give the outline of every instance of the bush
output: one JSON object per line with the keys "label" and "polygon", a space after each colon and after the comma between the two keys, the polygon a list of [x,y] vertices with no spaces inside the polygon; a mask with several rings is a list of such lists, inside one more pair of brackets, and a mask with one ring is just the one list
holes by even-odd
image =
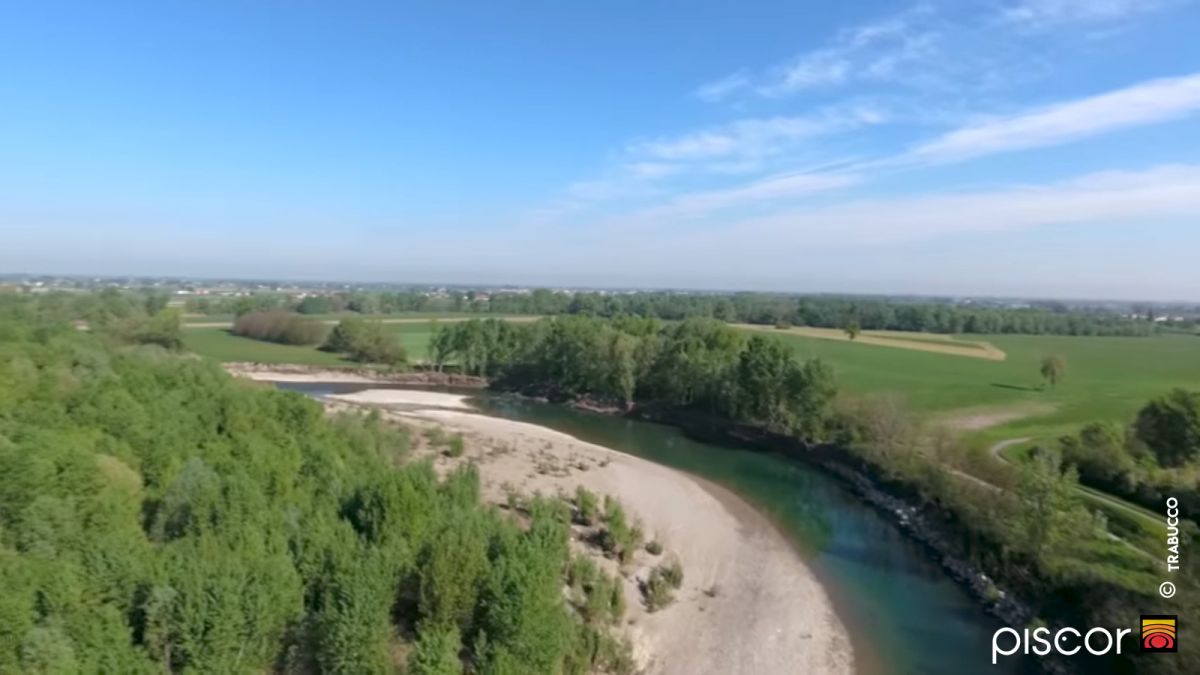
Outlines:
{"label": "bush", "polygon": [[683,572],[681,564],[677,559],[674,559],[666,565],[658,567],[661,569],[663,577],[672,588],[677,589],[681,588],[683,581]]}
{"label": "bush", "polygon": [[348,318],[340,321],[330,333],[321,350],[344,354],[352,360],[367,363],[376,363],[388,365],[400,365],[407,362],[407,355],[405,350],[387,330],[383,324],[377,321],[367,321],[357,318]]}
{"label": "bush", "polygon": [[312,345],[320,343],[324,339],[326,327],[318,321],[285,311],[273,310],[249,312],[237,318],[231,332],[236,335],[264,341],[293,345]]}
{"label": "bush", "polygon": [[665,578],[662,567],[654,567],[647,579],[640,584],[644,602],[648,611],[655,612],[669,605],[674,599],[671,583]]}
{"label": "bush", "polygon": [[450,438],[446,445],[446,454],[450,457],[454,458],[461,457],[464,452],[464,437],[460,434],[456,434]]}
{"label": "bush", "polygon": [[576,519],[581,525],[592,526],[597,522],[599,515],[599,502],[596,495],[582,486],[578,486],[575,495]]}
{"label": "bush", "polygon": [[663,547],[656,539],[647,543],[645,547],[647,552],[655,556],[660,555],[663,551]]}

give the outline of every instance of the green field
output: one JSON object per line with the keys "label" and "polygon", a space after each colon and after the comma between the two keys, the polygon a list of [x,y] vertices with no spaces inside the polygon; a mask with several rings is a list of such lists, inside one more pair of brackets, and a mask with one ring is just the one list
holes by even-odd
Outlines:
{"label": "green field", "polygon": [[[186,327],[183,332],[185,347],[188,351],[223,362],[287,363],[320,366],[348,366],[357,365],[334,354],[321,351],[314,346],[303,346],[283,345],[232,335],[227,328],[209,327]],[[407,352],[410,361],[424,361],[428,356],[428,347],[433,328],[433,322],[385,324],[386,330],[394,335]]]}
{"label": "green field", "polygon": [[183,331],[185,350],[222,362],[251,362],[281,364],[297,364],[318,366],[343,367],[355,365],[335,354],[320,351],[314,347],[283,345],[232,335],[226,328],[189,328]]}
{"label": "green field", "polygon": [[[800,357],[819,357],[833,366],[839,383],[850,393],[896,393],[916,412],[945,417],[962,410],[1003,412],[1040,411],[972,434],[986,440],[1021,436],[1054,437],[1093,420],[1129,421],[1146,401],[1175,387],[1200,388],[1200,338],[1184,335],[1167,335],[1145,338],[988,335],[963,337],[987,341],[1008,354],[1002,362],[782,334],[775,337],[788,343]],[[1066,377],[1055,390],[1043,390],[1039,370],[1041,358],[1051,354],[1061,355],[1067,362]]]}

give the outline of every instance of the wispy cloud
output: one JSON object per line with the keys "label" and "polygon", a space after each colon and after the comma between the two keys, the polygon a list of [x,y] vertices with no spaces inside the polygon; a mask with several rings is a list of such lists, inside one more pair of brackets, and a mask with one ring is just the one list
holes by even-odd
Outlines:
{"label": "wispy cloud", "polygon": [[1137,17],[1193,3],[1200,0],[1019,0],[987,11],[953,11],[954,4],[922,2],[898,13],[837,31],[831,39],[785,61],[758,70],[744,69],[734,75],[704,84],[696,92],[701,99],[712,102],[735,97],[778,98],[804,92],[811,93],[859,84],[890,85],[933,91],[987,90],[1036,77],[1050,68],[1027,42],[1033,33],[1070,24],[1090,27],[1083,35],[1090,38],[1118,34],[1112,29],[1126,26]]}
{"label": "wispy cloud", "polygon": [[1077,223],[1117,224],[1163,217],[1200,215],[1200,165],[1167,165],[1139,171],[1099,172],[1044,185],[1006,187],[994,190],[861,201],[820,208],[791,209],[760,218],[731,224],[726,234],[733,238],[765,239],[778,245],[790,241],[810,245],[881,244],[917,240],[944,235],[1021,230],[1035,227]]}
{"label": "wispy cloud", "polygon": [[752,89],[760,95],[779,96],[810,88],[840,84],[853,80],[884,80],[900,76],[907,66],[932,63],[938,57],[942,29],[940,19],[928,6],[920,6],[876,22],[841,31],[829,45],[800,55],[782,65],[772,68]]}
{"label": "wispy cloud", "polygon": [[1189,76],[1155,80],[1100,95],[1059,104],[1017,115],[980,122],[955,130],[915,148],[908,157],[916,160],[934,162],[954,161],[1003,152],[1060,144],[1119,130],[1177,119],[1200,111],[1200,73]]}
{"label": "wispy cloud", "polygon": [[739,119],[723,125],[681,135],[638,142],[631,145],[628,151],[633,155],[668,161],[688,161],[756,157],[785,151],[794,142],[882,123],[888,120],[889,115],[882,107],[866,104],[827,107],[811,115]]}
{"label": "wispy cloud", "polygon": [[1185,4],[1193,0],[1023,0],[1001,10],[1001,18],[1005,21],[1028,28],[1046,28],[1071,23],[1098,23],[1120,21],[1139,14],[1145,14]]}
{"label": "wispy cloud", "polygon": [[746,73],[740,71],[738,72],[704,84],[697,88],[695,95],[699,98],[706,101],[718,101],[749,86],[750,80]]}
{"label": "wispy cloud", "polygon": [[632,217],[631,221],[642,222],[666,218],[677,218],[706,217],[717,211],[752,204],[762,206],[776,206],[818,193],[852,186],[861,180],[860,176],[846,172],[805,171],[772,175],[733,188],[687,193],[676,196],[665,204],[644,210]]}

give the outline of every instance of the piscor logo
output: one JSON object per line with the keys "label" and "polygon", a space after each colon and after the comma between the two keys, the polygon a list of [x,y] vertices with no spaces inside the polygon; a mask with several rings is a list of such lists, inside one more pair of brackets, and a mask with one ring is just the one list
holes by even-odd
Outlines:
{"label": "piscor logo", "polygon": [[1178,651],[1177,634],[1177,615],[1141,615],[1141,651],[1153,653],[1172,653]]}
{"label": "piscor logo", "polygon": [[[1123,638],[1135,633],[1132,629],[1095,627],[1085,630],[1068,627],[1062,627],[1055,631],[1045,626],[1020,630],[1009,627],[999,628],[992,636],[992,664],[996,665],[1000,657],[1012,656],[1018,654],[1044,656],[1054,653],[1063,656],[1073,656],[1082,652],[1095,656],[1122,655]],[[1174,653],[1178,651],[1178,617],[1174,615],[1141,615],[1141,630],[1138,638],[1141,653]]]}

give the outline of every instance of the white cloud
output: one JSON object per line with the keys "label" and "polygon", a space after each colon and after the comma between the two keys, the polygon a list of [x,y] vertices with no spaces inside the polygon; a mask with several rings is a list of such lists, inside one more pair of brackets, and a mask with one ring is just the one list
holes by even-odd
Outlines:
{"label": "white cloud", "polygon": [[1009,187],[996,190],[863,201],[822,208],[792,210],[733,225],[728,234],[734,237],[767,238],[778,243],[791,242],[818,245],[882,244],[977,232],[1001,232],[1072,223],[1146,223],[1156,218],[1200,214],[1200,165],[1173,165],[1132,172],[1121,171],[1094,173],[1050,185]]}
{"label": "white cloud", "polygon": [[933,162],[953,161],[1002,152],[1059,144],[1123,129],[1178,119],[1200,111],[1200,74],[1183,77],[1155,80],[1092,97],[1068,102],[1013,116],[985,121],[958,129],[917,147],[909,154],[909,158]]}
{"label": "white cloud", "polygon": [[1122,20],[1137,14],[1144,14],[1187,3],[1191,0],[1023,0],[1001,11],[1002,20],[1029,28],[1038,28],[1056,26],[1069,23],[1086,23],[1109,22]]}
{"label": "white cloud", "polygon": [[792,172],[765,177],[733,188],[687,193],[675,197],[663,205],[644,210],[627,220],[634,222],[648,222],[666,218],[684,217],[688,218],[705,217],[719,210],[748,205],[760,207],[772,206],[818,193],[851,186],[859,182],[860,177],[850,173],[828,172]]}
{"label": "white cloud", "polygon": [[757,93],[767,96],[780,96],[811,88],[842,84],[852,80],[888,80],[898,77],[906,66],[918,65],[925,70],[935,68],[939,57],[940,21],[934,12],[925,5],[918,5],[912,9],[876,22],[841,31],[828,46],[801,54],[785,64],[772,69],[754,88]]}
{"label": "white cloud", "polygon": [[632,154],[668,161],[688,161],[755,157],[782,152],[788,148],[787,144],[827,134],[836,133],[885,122],[888,118],[887,112],[878,107],[864,104],[830,107],[810,116],[785,116],[741,119],[716,127],[675,137],[657,139],[634,144],[630,149]]}
{"label": "white cloud", "polygon": [[720,100],[748,86],[750,78],[743,72],[739,72],[702,85],[696,89],[695,95],[700,99],[711,102]]}

